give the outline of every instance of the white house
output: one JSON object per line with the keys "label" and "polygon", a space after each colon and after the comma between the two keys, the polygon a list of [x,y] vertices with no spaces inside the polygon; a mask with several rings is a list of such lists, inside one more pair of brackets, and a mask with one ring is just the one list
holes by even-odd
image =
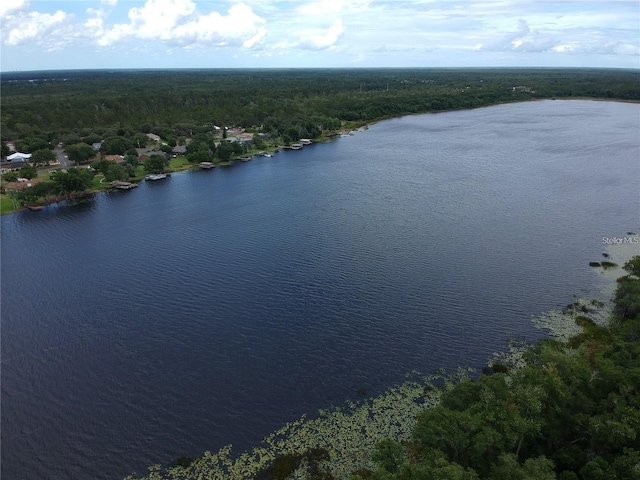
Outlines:
{"label": "white house", "polygon": [[7,160],[12,162],[15,161],[21,162],[28,161],[31,157],[33,155],[17,152],[13,154],[12,154],[7,157]]}

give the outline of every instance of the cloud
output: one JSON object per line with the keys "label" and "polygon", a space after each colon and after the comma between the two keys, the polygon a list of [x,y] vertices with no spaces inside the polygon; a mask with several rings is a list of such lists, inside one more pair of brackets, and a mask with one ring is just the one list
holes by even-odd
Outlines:
{"label": "cloud", "polygon": [[502,51],[512,51],[532,53],[533,52],[546,52],[551,50],[558,45],[559,40],[553,35],[532,30],[524,19],[518,20],[518,30],[507,34],[499,40],[488,45],[479,44],[474,48],[477,50]]}
{"label": "cloud", "polygon": [[305,16],[315,16],[339,13],[343,7],[343,0],[321,0],[301,5],[300,5],[295,9],[297,14]]}
{"label": "cloud", "polygon": [[99,38],[99,45],[108,46],[123,40],[133,39],[160,40],[172,45],[187,47],[196,44],[233,45],[251,48],[266,35],[266,29],[262,26],[266,21],[254,13],[251,8],[243,3],[239,3],[229,8],[226,16],[214,11],[205,15],[197,12],[195,3],[191,0],[148,0],[143,7],[130,9],[128,16],[131,23],[114,25]]}
{"label": "cloud", "polygon": [[622,41],[604,38],[602,39],[596,39],[585,41],[578,41],[563,43],[558,45],[553,48],[553,52],[568,54],[615,55],[640,56],[640,46]]}
{"label": "cloud", "polygon": [[105,46],[116,43],[123,39],[130,37],[145,39],[166,39],[170,37],[173,28],[177,25],[181,18],[189,16],[194,13],[196,7],[192,0],[147,0],[143,7],[130,9],[128,15],[130,23],[126,24],[116,24],[100,38],[99,44]]}
{"label": "cloud", "polygon": [[[447,1],[439,0],[217,0],[81,0],[56,2],[44,0],[0,0],[2,68],[25,68],[29,62],[37,67],[56,60],[55,65],[82,65],[93,60],[116,65],[132,51],[146,52],[145,60],[154,65],[167,64],[162,53],[170,51],[185,65],[207,65],[250,53],[255,57],[273,57],[273,65],[299,64],[300,58],[309,52],[318,52],[313,61],[334,65],[358,58],[372,65],[484,65],[492,62],[522,64],[540,61],[542,65],[564,62],[568,65],[616,65],[637,68],[640,50],[637,1],[616,1],[466,0]],[[65,51],[59,57],[41,56],[54,50]],[[221,56],[222,48],[231,54]]]}
{"label": "cloud", "polygon": [[252,47],[266,35],[266,29],[262,26],[266,21],[255,14],[249,6],[241,3],[231,7],[228,11],[228,15],[224,16],[216,12],[201,16],[194,20],[179,26],[171,35],[171,41],[182,45],[196,43],[204,43],[220,45],[241,45],[246,48]]}
{"label": "cloud", "polygon": [[[11,46],[17,46],[32,41],[40,41],[60,27],[67,18],[67,14],[59,10],[52,15],[33,12],[22,14],[20,16],[8,19],[4,26],[3,30],[8,31],[5,44]],[[56,41],[56,49],[60,46]]]}
{"label": "cloud", "polygon": [[7,16],[23,11],[27,9],[29,5],[29,0],[4,0],[0,6],[0,19],[4,20]]}
{"label": "cloud", "polygon": [[303,34],[299,44],[300,47],[316,50],[323,50],[334,46],[342,35],[344,31],[342,20],[336,19],[330,28],[325,32],[320,32],[316,30],[310,31]]}

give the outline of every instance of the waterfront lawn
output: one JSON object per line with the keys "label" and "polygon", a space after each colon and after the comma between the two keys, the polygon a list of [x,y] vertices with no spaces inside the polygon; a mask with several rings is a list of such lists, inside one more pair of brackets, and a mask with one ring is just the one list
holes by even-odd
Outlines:
{"label": "waterfront lawn", "polygon": [[15,210],[13,200],[8,195],[4,194],[0,195],[0,214],[4,215],[5,214],[13,212]]}
{"label": "waterfront lawn", "polygon": [[178,170],[183,170],[191,166],[191,165],[184,156],[181,156],[171,159],[169,166],[169,169],[173,171]]}

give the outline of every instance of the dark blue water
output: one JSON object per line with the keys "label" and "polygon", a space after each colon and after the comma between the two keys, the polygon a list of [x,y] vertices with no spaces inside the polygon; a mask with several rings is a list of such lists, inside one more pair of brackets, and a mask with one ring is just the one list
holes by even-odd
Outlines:
{"label": "dark blue water", "polygon": [[600,281],[587,265],[603,253],[602,236],[622,235],[640,225],[640,105],[605,102],[547,101],[389,120],[355,135],[223,169],[187,172],[129,191],[98,194],[86,202],[2,217],[2,475],[8,479],[65,479],[116,478],[183,455],[197,455],[232,442],[238,448],[248,447],[285,422],[355,397],[361,385],[375,393],[402,380],[405,372],[483,365],[492,352],[504,349],[509,338],[540,338],[529,317],[572,301],[573,295],[597,290]]}

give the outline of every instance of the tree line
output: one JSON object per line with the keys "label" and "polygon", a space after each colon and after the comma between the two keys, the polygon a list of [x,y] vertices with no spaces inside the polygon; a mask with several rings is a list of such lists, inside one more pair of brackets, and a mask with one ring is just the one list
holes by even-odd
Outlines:
{"label": "tree line", "polygon": [[558,69],[368,69],[334,70],[310,69],[306,70],[215,70],[40,72],[14,73],[2,75],[2,140],[20,139],[31,145],[37,141],[50,143],[68,134],[103,139],[121,129],[144,133],[155,133],[163,137],[178,137],[210,132],[215,125],[250,128],[276,137],[313,138],[337,129],[346,122],[370,122],[396,115],[464,108],[537,98],[593,97],[640,101],[639,72],[634,70]]}

